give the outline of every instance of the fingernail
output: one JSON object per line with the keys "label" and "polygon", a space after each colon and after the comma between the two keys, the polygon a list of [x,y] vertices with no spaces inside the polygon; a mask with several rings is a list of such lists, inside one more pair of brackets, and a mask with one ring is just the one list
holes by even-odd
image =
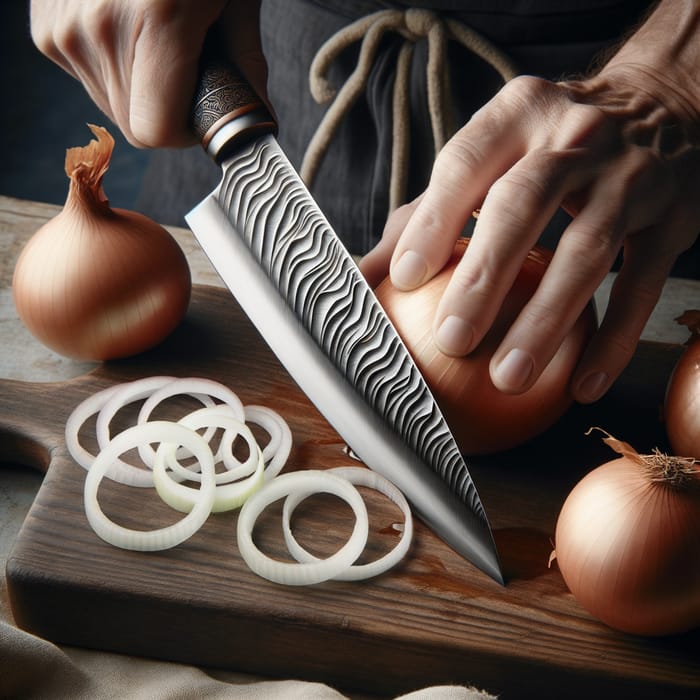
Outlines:
{"label": "fingernail", "polygon": [[424,258],[414,251],[409,250],[404,253],[393,267],[391,271],[391,276],[392,282],[398,289],[409,290],[414,288],[421,284],[425,277],[427,272],[427,264]]}
{"label": "fingernail", "polygon": [[450,315],[445,318],[437,329],[434,340],[439,348],[444,354],[458,356],[465,355],[470,349],[473,337],[473,327],[463,319],[454,315]]}
{"label": "fingernail", "polygon": [[600,398],[604,393],[608,384],[608,376],[603,372],[594,372],[585,377],[579,384],[578,392],[579,400],[583,402],[593,402]]}
{"label": "fingernail", "polygon": [[528,381],[534,368],[534,362],[531,356],[521,349],[515,348],[508,352],[495,369],[494,374],[494,382],[500,390],[508,392],[516,392],[522,389]]}

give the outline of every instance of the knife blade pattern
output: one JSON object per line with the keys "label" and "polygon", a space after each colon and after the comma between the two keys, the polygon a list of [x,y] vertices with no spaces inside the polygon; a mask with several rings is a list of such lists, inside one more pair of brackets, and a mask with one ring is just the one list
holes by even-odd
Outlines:
{"label": "knife blade pattern", "polygon": [[355,263],[311,198],[305,186],[272,136],[268,136],[249,146],[244,146],[223,164],[224,174],[216,195],[220,205],[270,279],[285,299],[296,317],[345,377],[349,390],[355,389],[441,478],[455,495],[488,527],[488,521],[474,484],[461,454],[424,379]]}

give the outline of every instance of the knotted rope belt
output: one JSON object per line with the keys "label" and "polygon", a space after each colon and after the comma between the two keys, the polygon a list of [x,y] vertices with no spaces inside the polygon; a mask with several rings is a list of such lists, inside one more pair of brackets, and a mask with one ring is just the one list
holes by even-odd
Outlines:
{"label": "knotted rope belt", "polygon": [[[453,113],[447,55],[448,40],[455,40],[489,64],[507,81],[518,73],[507,56],[480,34],[456,20],[441,17],[432,11],[420,9],[380,11],[364,17],[343,28],[324,43],[317,52],[310,69],[310,88],[312,96],[320,104],[331,103],[307,148],[300,171],[301,176],[310,188],[341,121],[364,90],[381,40],[390,30],[405,38],[398,55],[392,101],[393,122],[392,131],[392,153],[389,207],[391,211],[405,202],[408,176],[408,158],[410,143],[409,114],[410,69],[415,43],[424,38],[428,44],[427,77],[427,97],[435,154],[439,151],[453,132],[452,117]],[[339,54],[351,45],[362,40],[356,68],[337,93],[326,77],[329,68]]]}

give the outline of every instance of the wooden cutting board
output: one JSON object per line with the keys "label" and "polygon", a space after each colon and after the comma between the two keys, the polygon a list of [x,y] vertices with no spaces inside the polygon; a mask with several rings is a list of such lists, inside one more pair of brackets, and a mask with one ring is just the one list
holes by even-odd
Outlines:
{"label": "wooden cutting board", "polygon": [[[452,551],[419,521],[411,551],[399,566],[383,576],[361,583],[330,582],[303,588],[278,586],[253,575],[238,554],[235,538],[236,513],[213,515],[194,537],[174,549],[157,553],[124,552],[103,542],[93,532],[84,516],[82,494],[85,472],[69,456],[62,436],[67,416],[84,397],[106,386],[152,374],[208,377],[227,384],[247,403],[268,404],[290,423],[295,442],[287,469],[324,468],[351,463],[344,444],[290,379],[226,291],[197,286],[187,318],[173,336],[155,350],[129,360],[105,363],[83,377],[59,383],[41,384],[0,380],[0,462],[25,464],[47,472],[7,563],[7,582],[13,613],[19,626],[55,642],[282,677],[324,681],[349,690],[393,694],[432,684],[469,683],[509,698],[590,698],[592,694],[637,698],[696,697],[700,686],[700,631],[663,639],[638,638],[611,630],[588,615],[569,594],[555,565],[547,568],[556,519],[566,494],[586,471],[614,455],[598,438],[583,434],[596,424],[645,451],[665,444],[659,412],[666,380],[681,348],[645,343],[609,396],[595,406],[573,408],[557,426],[527,446],[506,454],[470,461],[471,470],[493,526],[508,584],[503,588]],[[147,518],[150,527],[160,527],[175,518],[151,489],[131,489],[103,481],[99,499],[110,517],[132,527]],[[343,503],[329,499],[300,507],[297,520],[299,537],[329,552],[349,533],[351,519]],[[376,494],[367,493],[371,517],[369,555],[375,555],[395,545],[400,512]],[[280,557],[284,550],[277,511],[273,508],[258,523],[261,546]]]}

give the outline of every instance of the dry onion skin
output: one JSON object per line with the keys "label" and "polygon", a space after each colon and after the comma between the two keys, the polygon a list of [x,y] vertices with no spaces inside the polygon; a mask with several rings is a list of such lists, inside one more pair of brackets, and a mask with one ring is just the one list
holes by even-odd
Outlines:
{"label": "dry onion skin", "polygon": [[667,437],[674,454],[700,459],[700,310],[689,310],[676,319],[680,323],[687,326],[691,334],[686,344],[686,348],[676,364],[669,380],[664,403],[664,418]]}
{"label": "dry onion skin", "polygon": [[[245,563],[258,575],[283,585],[310,585],[331,579],[362,580],[382,574],[400,561],[409,549],[413,534],[412,514],[404,496],[391,482],[369,470],[357,467],[296,471],[280,476],[291,451],[292,435],[286,421],[271,408],[255,405],[244,406],[236,394],[222,384],[208,379],[153,376],[109,387],[85,398],[73,411],[66,422],[66,447],[78,464],[88,471],[84,486],[85,514],[96,535],[116,547],[140,551],[158,551],[176,546],[195,534],[211,514],[242,508],[237,525],[238,548]],[[337,552],[326,559],[316,559],[300,546],[291,532],[290,515],[300,501],[319,492],[332,492],[350,504],[357,518],[350,538]],[[186,516],[173,525],[154,530],[125,528],[109,519],[101,509],[97,492],[104,477],[129,486],[153,487],[162,501]],[[369,520],[366,507],[356,484],[377,490],[398,505],[404,515],[404,530],[398,543],[388,554],[368,564],[354,565],[367,543]],[[296,562],[280,562],[259,551],[253,539],[254,522],[266,506],[286,494],[283,528],[286,542]],[[176,420],[150,419],[155,406],[176,395],[190,396],[204,404]],[[112,435],[109,426],[116,413],[128,404],[143,400],[136,423]],[[95,416],[95,436],[100,450],[94,455],[81,445],[79,433],[90,416]],[[120,460],[120,455],[134,447],[142,459],[142,467]],[[246,423],[257,424],[270,437],[263,449]],[[247,445],[247,456],[243,461],[234,454],[234,444],[239,436]],[[211,445],[219,429],[224,431],[216,450]],[[226,472],[215,471],[218,463],[225,465]],[[187,486],[183,481],[198,482],[198,487]],[[187,467],[179,463],[182,458],[191,460]]]}
{"label": "dry onion skin", "polygon": [[595,309],[592,303],[585,309],[557,352],[534,385],[524,394],[505,394],[494,387],[489,374],[489,361],[513,321],[534,292],[551,259],[551,253],[538,247],[530,251],[492,327],[478,347],[466,357],[450,357],[439,351],[432,338],[432,325],[438,302],[469,242],[469,238],[459,239],[451,258],[441,272],[417,290],[398,291],[387,277],[374,291],[427,381],[462,451],[471,455],[492,453],[509,449],[524,443],[550,428],[566,411],[573,402],[569,384],[572,373],[597,325]]}
{"label": "dry onion skin", "polygon": [[571,491],[562,508],[556,525],[554,558],[569,589],[578,602],[592,615],[614,629],[639,635],[658,636],[685,632],[700,626],[700,466],[695,460],[670,457],[659,452],[649,455],[640,455],[629,445],[606,434],[605,442],[621,456],[589,472]]}
{"label": "dry onion skin", "polygon": [[65,167],[70,183],[66,202],[60,213],[41,227],[31,238],[19,256],[13,276],[13,296],[18,315],[30,332],[42,343],[59,354],[76,359],[101,361],[129,356],[142,352],[162,341],[180,322],[188,307],[191,290],[191,275],[184,253],[168,231],[140,213],[111,207],[103,191],[102,181],[112,155],[114,140],[105,128],[89,125],[96,138],[86,146],[67,149]]}

